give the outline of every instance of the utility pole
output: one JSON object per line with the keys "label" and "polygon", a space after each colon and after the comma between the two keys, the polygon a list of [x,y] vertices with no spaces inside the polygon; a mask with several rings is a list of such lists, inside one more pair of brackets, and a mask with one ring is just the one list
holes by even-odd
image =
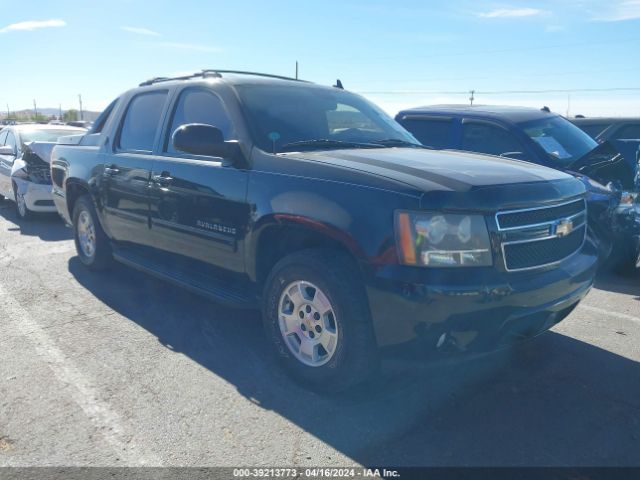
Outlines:
{"label": "utility pole", "polygon": [[62,111],[61,104],[59,104],[59,121],[62,121]]}
{"label": "utility pole", "polygon": [[83,120],[83,114],[82,99],[81,94],[78,95],[79,101],[79,112],[80,120]]}
{"label": "utility pole", "polygon": [[470,104],[472,107],[474,100],[474,98],[475,90],[470,90],[470,92],[468,92],[472,95],[469,98]]}
{"label": "utility pole", "polygon": [[295,78],[297,81],[298,77],[298,62],[296,59],[295,66]]}
{"label": "utility pole", "polygon": [[566,118],[569,118],[570,112],[571,96],[569,92],[567,95],[567,105]]}
{"label": "utility pole", "polygon": [[34,113],[34,120],[37,122],[38,115],[36,101],[37,100],[33,99]]}
{"label": "utility pole", "polygon": [[6,106],[7,108],[7,118],[10,117],[10,110],[8,102]]}

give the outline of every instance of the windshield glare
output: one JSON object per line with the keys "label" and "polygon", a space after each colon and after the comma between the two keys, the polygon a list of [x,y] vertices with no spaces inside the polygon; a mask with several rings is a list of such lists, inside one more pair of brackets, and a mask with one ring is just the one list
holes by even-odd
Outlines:
{"label": "windshield glare", "polygon": [[[254,142],[261,149],[270,152],[294,151],[301,149],[300,145],[289,145],[298,142],[325,140],[333,142],[364,143],[373,143],[384,140],[394,140],[411,143],[419,147],[419,142],[409,133],[381,110],[361,97],[345,91],[302,86],[243,85],[237,88],[243,104]],[[339,143],[332,145],[325,142],[317,145],[308,145],[304,148],[322,149],[341,148]]]}
{"label": "windshield glare", "polygon": [[541,146],[550,158],[554,161],[562,164],[567,165],[577,160],[592,150],[597,146],[597,142],[579,128],[562,117],[557,116],[555,117],[521,123],[520,126],[529,137]]}
{"label": "windshield glare", "polygon": [[42,142],[57,142],[60,137],[79,134],[87,132],[83,129],[34,129],[32,130],[24,130],[20,132],[21,142],[24,144],[35,141]]}

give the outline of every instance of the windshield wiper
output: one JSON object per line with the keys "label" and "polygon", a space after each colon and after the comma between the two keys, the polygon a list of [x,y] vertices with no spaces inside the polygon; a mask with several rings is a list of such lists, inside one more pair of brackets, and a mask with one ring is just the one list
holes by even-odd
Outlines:
{"label": "windshield wiper", "polygon": [[376,143],[356,142],[343,141],[328,139],[311,139],[309,140],[305,140],[292,142],[282,145],[280,149],[281,151],[295,149],[300,147],[314,149],[319,149],[334,148],[338,149],[347,148],[380,148],[381,144]]}
{"label": "windshield wiper", "polygon": [[402,146],[415,148],[432,149],[432,148],[424,145],[411,142],[399,139],[385,139],[381,140],[377,140],[373,142],[373,143],[388,147]]}

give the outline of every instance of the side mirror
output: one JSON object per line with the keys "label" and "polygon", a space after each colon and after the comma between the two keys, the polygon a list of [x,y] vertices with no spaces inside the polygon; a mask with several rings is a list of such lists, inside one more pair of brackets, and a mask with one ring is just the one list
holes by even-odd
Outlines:
{"label": "side mirror", "polygon": [[4,146],[0,146],[0,155],[9,156],[11,156],[15,157],[15,152],[13,147],[9,145],[2,145]]}
{"label": "side mirror", "polygon": [[173,145],[176,150],[195,155],[209,156],[227,158],[233,153],[229,144],[234,142],[225,142],[223,135],[221,130],[211,125],[194,123],[183,125],[177,128],[172,136]]}

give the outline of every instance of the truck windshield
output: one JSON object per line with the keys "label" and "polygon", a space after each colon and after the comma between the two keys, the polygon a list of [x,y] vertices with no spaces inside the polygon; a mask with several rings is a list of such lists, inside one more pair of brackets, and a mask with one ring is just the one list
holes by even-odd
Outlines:
{"label": "truck windshield", "polygon": [[599,144],[583,131],[562,117],[556,116],[554,117],[524,122],[519,125],[528,136],[542,147],[547,154],[553,161],[566,166],[577,160],[592,150]]}
{"label": "truck windshield", "polygon": [[291,86],[256,85],[240,85],[236,87],[244,107],[246,116],[255,144],[263,150],[275,153],[289,151],[353,148],[408,146],[420,148],[420,144],[415,138],[381,110],[361,97],[343,90],[312,87],[302,84]]}

